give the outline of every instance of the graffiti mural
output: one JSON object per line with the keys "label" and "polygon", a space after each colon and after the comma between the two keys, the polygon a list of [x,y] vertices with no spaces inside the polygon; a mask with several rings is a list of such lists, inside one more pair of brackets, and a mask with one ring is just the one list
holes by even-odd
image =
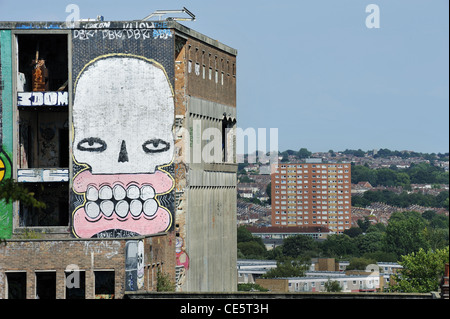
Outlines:
{"label": "graffiti mural", "polygon": [[174,151],[174,139],[172,130],[174,122],[174,111],[173,90],[164,68],[153,60],[138,56],[125,54],[111,54],[96,58],[85,66],[76,79],[73,107],[73,157],[77,169],[73,179],[73,192],[81,198],[73,213],[73,232],[75,236],[83,238],[100,237],[125,237],[152,234],[166,231],[172,226],[173,218],[172,204],[163,196],[173,192],[175,182],[171,174]]}
{"label": "graffiti mural", "polygon": [[[0,198],[0,238],[10,238],[12,233],[12,203],[7,203]],[[7,179],[11,178],[12,174],[12,163],[10,157],[3,149],[3,148],[0,144],[0,182]]]}
{"label": "graffiti mural", "polygon": [[126,247],[126,257],[125,261],[126,265],[126,291],[135,291],[144,289],[144,242],[141,240],[138,241],[131,241],[127,242]]}

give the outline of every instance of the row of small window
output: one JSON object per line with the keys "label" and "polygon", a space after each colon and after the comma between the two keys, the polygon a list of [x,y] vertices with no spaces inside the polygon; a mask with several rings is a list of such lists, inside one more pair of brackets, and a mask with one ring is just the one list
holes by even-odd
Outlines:
{"label": "row of small window", "polygon": [[349,165],[351,164],[327,164],[329,165],[319,164],[281,164],[280,163],[279,168],[285,168],[289,169],[296,168],[309,168],[309,165],[311,165],[312,168],[349,168]]}
{"label": "row of small window", "polygon": [[[322,221],[312,221],[311,224],[318,225],[328,225],[328,228],[332,230],[337,230],[341,231],[345,229],[349,229],[351,227],[349,226],[333,226]],[[286,226],[287,225],[293,225],[291,226],[297,225],[301,226],[302,225],[308,225],[310,224],[309,221],[302,221],[298,222],[294,221],[276,221],[275,224],[278,225]]]}
{"label": "row of small window", "polygon": [[310,177],[307,175],[297,175],[293,174],[295,175],[274,175],[274,178],[277,179],[285,179],[287,178],[292,179],[296,178],[298,179],[302,179],[317,178],[328,179],[332,178],[333,179],[340,178],[344,178],[349,179],[349,175],[332,175],[334,176],[326,175],[321,175],[323,176],[317,175],[313,175]]}
{"label": "row of small window", "polygon": [[[350,183],[350,180],[337,180],[339,179],[334,180],[330,180],[324,179],[326,180],[312,180],[311,183],[331,184],[337,183],[341,184],[346,183]],[[303,183],[307,184],[310,182],[307,180],[304,181],[300,180],[296,180],[298,181],[292,180],[293,181],[287,180],[289,181],[283,180],[275,180],[275,184],[303,184]]]}
{"label": "row of small window", "polygon": [[[35,272],[35,293],[34,298],[39,299],[56,299],[57,283],[56,271],[44,271],[40,272]],[[86,280],[85,271],[65,271],[65,299],[86,299]],[[94,294],[96,298],[114,298],[115,290],[115,271],[94,271]],[[8,299],[26,299],[27,281],[27,272],[6,272],[7,288],[5,297]]]}
{"label": "row of small window", "polygon": [[[371,279],[361,280],[339,280],[339,285],[345,289],[350,285],[350,281],[352,285],[357,285],[365,287],[373,287],[373,285],[378,286],[379,284],[379,279],[373,279],[369,278]],[[293,283],[289,282],[289,287],[291,287],[295,285],[295,290],[293,291],[309,291],[307,287],[314,288],[316,287],[316,282],[312,281],[313,282],[303,282],[297,283],[299,282]],[[326,282],[330,281],[329,277],[328,279],[318,282],[317,281],[317,286],[320,284],[321,287],[324,287]]]}
{"label": "row of small window", "polygon": [[[295,214],[299,215],[303,215],[304,212],[306,214],[304,215],[310,214],[310,212],[296,211],[288,211],[290,212],[284,211],[275,211],[276,216],[277,215],[281,214],[282,215],[287,215],[287,214],[291,215],[295,215]],[[311,213],[316,214],[322,214],[327,215],[331,213],[330,211],[314,211]],[[343,215],[345,214],[347,215],[351,212],[347,211],[342,211],[342,210],[340,211],[333,211],[333,213],[338,213],[339,215]]]}
{"label": "row of small window", "polygon": [[320,174],[324,174],[333,175],[338,174],[349,173],[350,171],[346,169],[347,170],[310,170],[312,171],[306,170],[285,170],[275,171],[274,173],[276,177],[280,174],[284,174],[291,175],[299,174],[303,173],[308,174],[313,173]]}
{"label": "row of small window", "polygon": [[278,186],[280,185],[275,185],[275,189],[299,189],[306,188],[304,189],[317,188],[325,189],[336,188],[341,189],[345,188],[347,189],[351,186],[347,185],[344,186],[340,185],[321,185],[323,186],[317,185],[319,186],[313,185],[311,186],[307,185],[301,186],[303,185],[292,185],[284,186],[286,185]]}
{"label": "row of small window", "polygon": [[[193,71],[198,77],[201,73],[203,79],[206,79],[207,75],[207,68],[205,64],[201,67],[199,63],[195,63],[194,66],[194,71],[193,68],[193,63],[192,61],[188,61],[188,72],[190,75]],[[213,68],[210,67],[208,70],[208,79],[211,80],[213,79],[213,73],[214,75],[214,79],[216,84],[218,84],[219,82],[219,70],[215,70],[215,72],[213,72]],[[220,73],[220,84],[224,86],[225,80],[225,74],[223,71]],[[231,74],[227,74],[228,78]]]}
{"label": "row of small window", "polygon": [[198,47],[193,48],[191,44],[188,47],[188,58],[190,63],[194,60],[198,62],[195,64],[200,64],[200,62],[204,65],[208,64],[212,68],[213,64],[215,69],[220,69],[226,71],[229,75],[231,72],[234,77],[236,74],[236,65],[234,61],[230,61],[227,57],[220,57],[214,53],[208,52]]}
{"label": "row of small window", "polygon": [[[316,190],[312,190],[311,193],[314,194],[347,194],[350,192],[347,190],[332,190],[328,189],[330,190],[322,190],[324,191]],[[308,194],[309,192],[308,190],[300,191],[302,190],[296,191],[289,190],[287,193],[292,194]],[[277,190],[276,189],[275,194],[286,194],[286,191],[281,191]],[[282,189],[286,189],[286,187],[282,185]],[[279,189],[279,187],[275,187],[278,189]]]}
{"label": "row of small window", "polygon": [[[289,196],[296,200],[275,200],[274,203],[276,205],[296,205],[311,204],[315,205],[320,204],[325,206],[328,205],[332,206],[336,206],[336,204],[342,205],[345,204],[350,204],[350,201],[346,200],[341,200],[337,201],[332,199],[327,201],[325,200],[314,200],[310,203],[308,200],[301,200],[301,197],[296,199],[295,196]],[[275,197],[278,199],[279,195]],[[306,199],[309,197],[305,196]],[[282,198],[285,199],[287,198]]]}
{"label": "row of small window", "polygon": [[[313,201],[313,204],[325,204],[321,207],[328,207],[325,205],[335,206],[338,204],[342,205],[345,204],[350,204],[349,201],[325,201],[322,203],[322,201]],[[293,205],[304,204],[309,204],[309,202],[308,201],[304,201],[298,200],[300,201],[275,201],[275,205],[290,205],[295,204]],[[316,205],[313,206],[313,207],[314,208]]]}
{"label": "row of small window", "polygon": [[[309,208],[309,206],[299,206],[295,205],[289,206],[289,205],[287,206],[274,206],[275,209],[279,209],[283,210],[283,209],[302,210],[308,210]],[[312,206],[312,209],[326,209],[328,208],[329,210],[340,209],[348,209],[351,207],[349,206],[335,206],[329,205],[331,206]]]}
{"label": "row of small window", "polygon": [[[328,195],[313,195],[312,198],[315,199],[347,199],[351,198],[347,195],[344,196],[340,195],[341,196],[332,195],[326,196]],[[304,196],[300,195],[290,195],[288,196],[281,196],[281,199],[286,199],[290,200],[295,199],[295,200],[302,199],[307,199],[310,197],[307,195]],[[275,195],[275,199],[280,199],[280,197],[279,195]],[[279,191],[278,193],[275,194],[279,194]],[[313,203],[315,203],[314,200]]]}
{"label": "row of small window", "polygon": [[[294,220],[298,220],[309,219],[309,217],[307,216],[280,216],[282,217],[277,216],[276,215],[275,220],[279,219],[284,220],[290,220],[288,219]],[[339,216],[339,218],[329,218],[326,216],[312,216],[312,219],[316,219],[329,220],[327,219],[333,220],[335,221],[339,219],[340,220],[344,219],[344,217],[343,216]],[[344,221],[338,221],[338,224],[344,224]],[[345,216],[345,220],[346,219],[351,219],[347,216]],[[348,222],[350,221],[345,221],[346,224],[350,223]],[[326,221],[323,222],[326,223]]]}

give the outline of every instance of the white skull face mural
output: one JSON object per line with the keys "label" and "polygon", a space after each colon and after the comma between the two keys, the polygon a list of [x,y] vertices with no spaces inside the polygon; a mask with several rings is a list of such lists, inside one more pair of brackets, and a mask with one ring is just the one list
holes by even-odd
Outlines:
{"label": "white skull face mural", "polygon": [[74,131],[73,152],[75,161],[80,164],[86,164],[88,168],[74,176],[73,188],[76,193],[86,195],[84,204],[76,208],[73,217],[74,233],[80,237],[91,237],[105,231],[119,230],[141,235],[156,233],[167,230],[171,223],[171,213],[159,204],[157,197],[172,190],[174,182],[172,177],[160,168],[171,163],[173,158],[174,142],[172,130],[174,119],[173,93],[165,71],[161,66],[149,60],[131,56],[109,56],[94,61],[83,70],[76,84],[73,108],[73,121]]}

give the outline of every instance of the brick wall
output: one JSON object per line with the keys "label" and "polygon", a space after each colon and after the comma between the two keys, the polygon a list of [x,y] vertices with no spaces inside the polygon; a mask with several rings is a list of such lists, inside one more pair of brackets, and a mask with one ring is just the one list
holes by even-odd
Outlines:
{"label": "brick wall", "polygon": [[[236,107],[236,57],[232,55],[195,40],[189,39],[187,45],[187,51],[188,67],[188,94],[197,97],[211,101],[231,106]],[[222,82],[222,73],[223,75],[223,85]],[[211,69],[211,78],[209,73]],[[216,78],[216,70],[217,72],[217,81]]]}
{"label": "brick wall", "polygon": [[[70,265],[76,265],[78,269],[85,272],[85,299],[95,298],[95,284],[94,271],[114,270],[115,278],[115,285],[114,290],[115,298],[122,298],[125,291],[125,247],[127,240],[123,239],[91,239],[85,240],[72,239],[68,240],[30,240],[24,241],[12,240],[0,245],[0,299],[7,298],[7,272],[26,272],[26,299],[34,299],[36,288],[36,272],[43,271],[49,271],[56,272],[56,299],[65,299],[65,270]],[[175,263],[173,234],[161,234],[137,239],[144,241],[144,265],[145,269],[144,278],[144,290],[151,291],[156,291],[156,272],[158,268],[167,273],[174,282],[175,278]]]}
{"label": "brick wall", "polygon": [[288,279],[263,279],[260,278],[256,279],[255,283],[267,289],[271,292],[277,293],[281,293],[288,292],[289,290],[289,283]]}

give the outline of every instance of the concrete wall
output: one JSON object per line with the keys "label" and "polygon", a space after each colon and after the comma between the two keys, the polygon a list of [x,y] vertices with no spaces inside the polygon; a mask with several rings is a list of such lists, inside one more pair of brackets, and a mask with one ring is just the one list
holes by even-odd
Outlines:
{"label": "concrete wall", "polygon": [[[181,275],[178,282],[178,291],[189,292],[232,292],[237,290],[236,251],[236,173],[237,167],[234,163],[235,141],[231,135],[227,136],[226,143],[230,156],[224,156],[222,136],[217,140],[205,134],[207,129],[212,129],[222,134],[224,118],[236,126],[236,87],[235,68],[236,58],[235,53],[231,53],[193,39],[176,38],[175,94],[176,116],[176,208],[177,264]],[[211,152],[205,151],[208,146],[213,146]]]}
{"label": "concrete wall", "polygon": [[275,293],[285,293],[289,292],[289,280],[287,279],[267,279],[257,278],[255,282],[257,284],[264,288],[269,289],[270,292]]}

